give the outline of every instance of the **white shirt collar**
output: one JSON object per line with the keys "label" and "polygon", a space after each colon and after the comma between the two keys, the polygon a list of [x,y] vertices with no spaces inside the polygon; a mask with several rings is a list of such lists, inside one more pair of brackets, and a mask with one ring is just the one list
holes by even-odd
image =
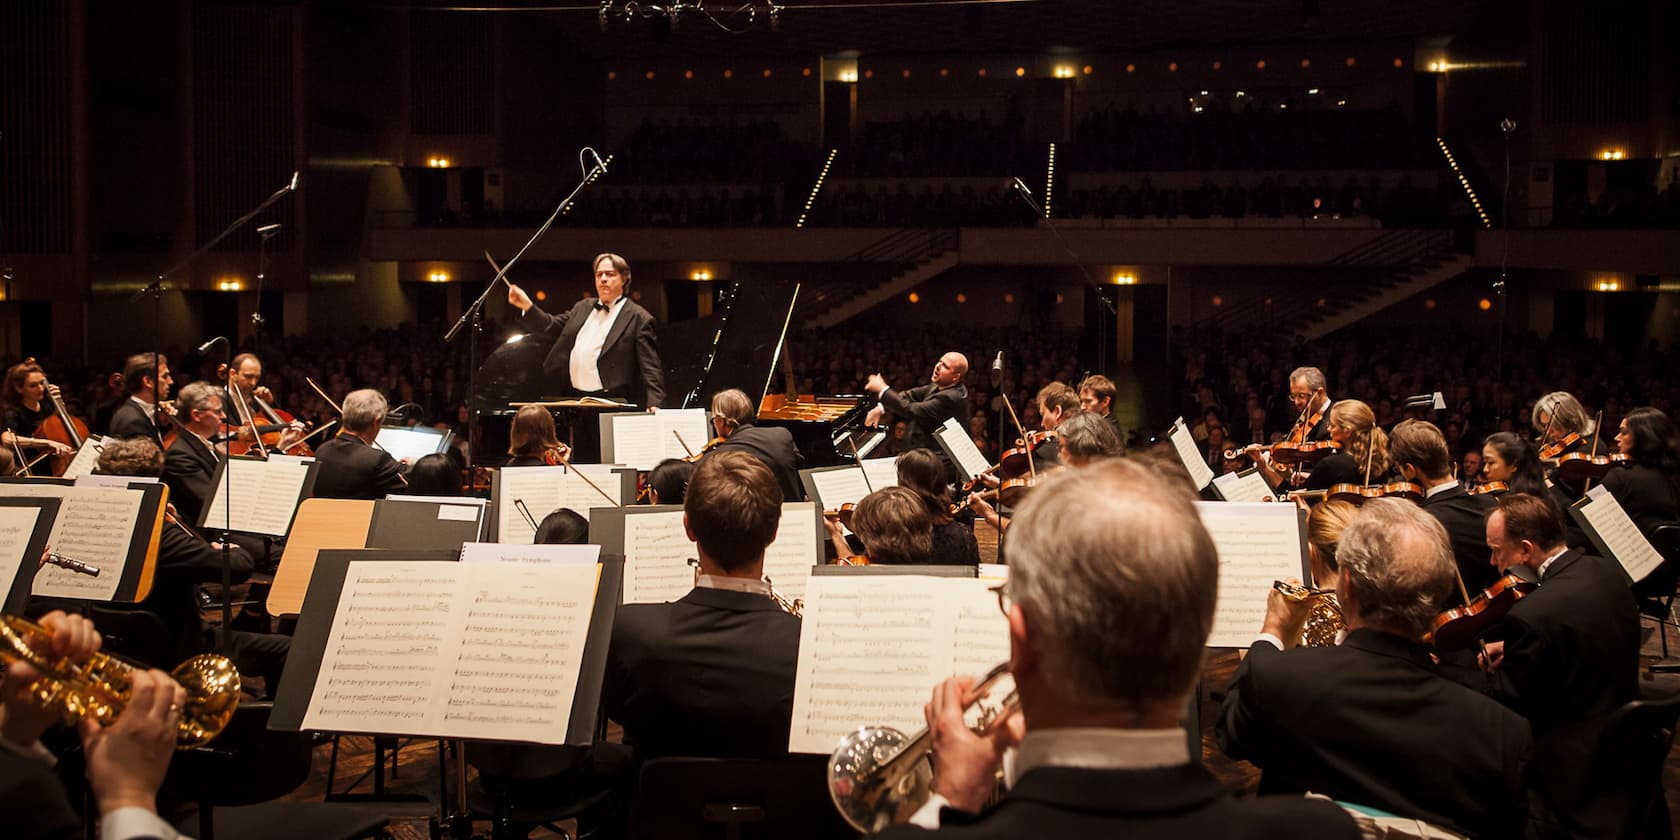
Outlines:
{"label": "white shirt collar", "polygon": [[1439,494],[1460,486],[1459,480],[1455,479],[1451,479],[1446,482],[1429,488],[1425,494],[1425,498],[1431,498]]}
{"label": "white shirt collar", "polygon": [[130,399],[144,409],[148,415],[152,415],[156,407],[154,403],[146,401],[133,394]]}
{"label": "white shirt collar", "polygon": [[1037,767],[1059,767],[1134,770],[1186,765],[1191,760],[1184,730],[1178,728],[1142,730],[1099,728],[1068,728],[1029,731],[1016,751],[1013,762],[1007,769],[1009,785],[1013,787],[1022,775]]}
{"label": "white shirt collar", "polygon": [[1543,579],[1548,568],[1559,558],[1568,551],[1568,546],[1564,545],[1547,557],[1545,561],[1538,567],[1537,574]]}
{"label": "white shirt collar", "polygon": [[700,574],[697,579],[696,588],[709,588],[729,591],[744,592],[769,596],[771,587],[761,579],[753,579]]}

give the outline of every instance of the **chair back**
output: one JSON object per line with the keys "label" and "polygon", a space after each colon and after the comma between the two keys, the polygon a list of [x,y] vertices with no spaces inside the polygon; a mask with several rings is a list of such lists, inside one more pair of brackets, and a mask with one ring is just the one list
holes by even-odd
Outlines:
{"label": "chair back", "polygon": [[1663,559],[1659,566],[1633,585],[1632,590],[1641,603],[1642,612],[1654,618],[1668,619],[1668,607],[1680,585],[1680,523],[1666,523],[1654,527],[1648,535],[1651,544]]}
{"label": "chair back", "polygon": [[308,733],[270,730],[267,726],[273,703],[264,701],[243,701],[226,729],[207,746],[178,753],[173,760],[169,773],[171,785],[205,806],[241,806],[271,801],[291,793],[308,779],[313,766],[312,746]]}
{"label": "chair back", "polygon": [[176,665],[174,637],[160,616],[148,610],[131,608],[121,609],[89,604],[87,615],[102,637],[101,648],[132,660],[167,671]]}
{"label": "chair back", "polygon": [[630,816],[630,837],[669,840],[776,838],[852,838],[857,835],[841,818],[830,798],[826,780],[827,756],[790,756],[785,758],[760,760],[672,757],[653,759],[643,765]]}
{"label": "chair back", "polygon": [[[1676,727],[1680,720],[1680,694],[1658,698],[1629,701],[1606,719],[1597,739],[1584,778],[1589,781],[1585,800],[1601,804],[1614,803],[1614,807],[1595,807],[1593,812],[1604,814],[1613,812],[1626,820],[1614,834],[1600,832],[1602,836],[1643,837],[1654,813],[1665,825],[1667,821],[1662,780],[1665,762],[1675,739]],[[1595,828],[1610,830],[1609,825]]]}

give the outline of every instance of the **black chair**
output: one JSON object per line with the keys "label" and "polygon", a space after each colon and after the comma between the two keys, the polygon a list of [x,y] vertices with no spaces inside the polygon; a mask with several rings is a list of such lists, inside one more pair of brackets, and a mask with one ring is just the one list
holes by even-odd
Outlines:
{"label": "black chair", "polygon": [[[1680,586],[1680,522],[1657,525],[1647,536],[1655,549],[1663,558],[1662,563],[1643,579],[1633,585],[1632,589],[1642,615],[1656,621],[1662,650],[1662,660],[1669,658],[1668,627],[1674,626],[1673,605]],[[1680,672],[1680,663],[1664,663],[1651,665],[1652,673]]]}
{"label": "black chair", "polygon": [[156,613],[139,609],[118,609],[89,604],[87,615],[102,636],[101,649],[167,671],[179,663],[172,659],[174,652],[174,641],[166,625]]}
{"label": "black chair", "polygon": [[312,740],[307,733],[268,730],[267,726],[273,703],[252,701],[242,703],[227,728],[208,746],[176,754],[159,801],[190,800],[198,802],[197,812],[178,821],[177,828],[205,840],[213,840],[218,827],[229,836],[241,838],[358,838],[379,835],[390,821],[384,808],[334,803],[274,801],[298,788],[309,776],[313,765]]}
{"label": "black chair", "polygon": [[679,757],[652,759],[643,765],[630,816],[630,837],[675,840],[774,838],[853,838],[857,835],[840,816],[830,798],[826,781],[827,756],[791,756],[767,760],[683,758]]}
{"label": "black chair", "polygon": [[1614,819],[1620,823],[1612,825],[1573,826],[1576,831],[1590,831],[1591,836],[1633,838],[1672,837],[1662,782],[1665,761],[1674,742],[1676,727],[1680,720],[1680,693],[1662,697],[1631,701],[1613,712],[1604,722],[1580,778],[1585,783],[1578,802],[1552,803],[1557,812],[1571,822],[1583,815],[1589,802],[1594,819]]}
{"label": "black chair", "polygon": [[486,742],[466,742],[465,757],[478,772],[479,783],[491,801],[488,809],[474,809],[487,814],[492,822],[492,840],[513,840],[527,836],[529,826],[540,826],[563,837],[572,836],[558,823],[576,819],[579,839],[591,836],[597,828],[613,824],[614,790],[595,779],[588,768],[587,747]]}

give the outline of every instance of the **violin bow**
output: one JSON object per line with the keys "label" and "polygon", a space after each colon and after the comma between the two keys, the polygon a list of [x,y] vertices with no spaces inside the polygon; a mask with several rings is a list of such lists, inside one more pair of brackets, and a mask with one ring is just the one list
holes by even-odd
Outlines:
{"label": "violin bow", "polygon": [[247,425],[251,428],[257,449],[262,458],[266,460],[269,454],[266,447],[262,441],[262,435],[246,402],[244,393],[237,383],[230,378],[228,384],[234,398],[236,413],[242,428]]}
{"label": "violin bow", "polygon": [[[1593,443],[1589,453],[1589,465],[1591,458],[1595,457],[1601,436],[1603,411],[1601,410],[1596,414],[1595,421]],[[1586,491],[1591,488],[1592,477],[1589,475],[1585,480],[1583,484],[1583,498],[1585,498]]]}
{"label": "violin bow", "polygon": [[678,431],[672,428],[672,433],[676,438],[684,450],[688,458],[693,458],[695,454],[691,447],[686,442]]}
{"label": "violin bow", "polygon": [[557,454],[563,466],[567,468],[570,474],[574,474],[585,482],[589,487],[593,489],[611,504],[617,506],[619,502],[597,485],[586,475],[582,471],[576,470],[565,455],[561,455]]}
{"label": "violin bow", "polygon": [[1036,467],[1027,435],[1006,393],[1000,390],[999,393],[1012,420],[1015,424],[1020,435],[1023,446],[1028,446],[1028,464],[1033,483],[1036,484]]}
{"label": "violin bow", "polygon": [[851,448],[854,457],[854,461],[857,465],[863,478],[867,493],[873,493],[874,491],[866,471],[863,467],[861,457],[855,439],[848,435],[847,441]]}

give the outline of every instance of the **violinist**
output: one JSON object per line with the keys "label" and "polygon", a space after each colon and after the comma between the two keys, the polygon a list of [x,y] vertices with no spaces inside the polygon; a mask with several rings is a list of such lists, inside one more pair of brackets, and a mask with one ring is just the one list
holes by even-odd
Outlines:
{"label": "violinist", "polygon": [[1483,483],[1497,485],[1503,484],[1505,489],[1488,492],[1521,492],[1544,497],[1548,493],[1544,471],[1533,444],[1513,432],[1500,432],[1489,436],[1484,442],[1481,453],[1482,471],[1481,482],[1466,478],[1466,484]]}
{"label": "violinist", "polygon": [[175,414],[174,406],[164,401],[168,399],[173,380],[167,357],[156,353],[138,353],[126,359],[122,376],[127,397],[112,415],[108,430],[109,436],[117,438],[149,437],[161,447],[165,431],[172,429],[171,417]]}
{"label": "violinist", "polygon": [[48,384],[46,374],[31,360],[10,367],[5,380],[4,391],[0,395],[0,404],[3,408],[3,433],[0,433],[0,443],[9,449],[14,446],[24,448],[26,460],[32,459],[34,450],[50,449],[56,454],[69,454],[74,451],[66,444],[48,439],[32,437],[46,419],[55,415],[54,401],[62,398],[58,386]]}
{"label": "violinist", "polygon": [[1305,490],[1322,490],[1337,484],[1358,484],[1385,483],[1391,478],[1391,465],[1386,434],[1375,425],[1375,415],[1367,404],[1357,400],[1342,400],[1331,406],[1326,415],[1329,440],[1340,447],[1340,451],[1318,461],[1303,480]]}
{"label": "violinist", "polygon": [[1059,446],[1059,457],[1063,465],[1072,468],[1080,468],[1102,459],[1120,457],[1125,454],[1123,443],[1113,430],[1113,426],[1098,414],[1086,411],[1060,421],[1056,429]]}
{"label": "violinist", "polygon": [[1295,443],[1330,440],[1329,414],[1333,403],[1327,392],[1327,383],[1322,371],[1316,367],[1304,366],[1291,371],[1288,380],[1288,398],[1291,405],[1300,415],[1287,440]]}
{"label": "violinist", "polygon": [[[1036,477],[1036,473],[1049,470],[1061,465],[1062,461],[1059,429],[1064,422],[1081,413],[1079,396],[1065,383],[1054,381],[1041,388],[1036,397],[1042,435],[1020,443],[1017,448],[1026,448],[1030,453],[1032,468],[1028,475],[1029,481]],[[973,495],[968,503],[978,515],[1001,532],[1007,527],[1008,518],[1000,515],[991,504],[979,495]],[[995,489],[1002,483],[996,476],[987,474],[980,477],[985,487]]]}
{"label": "violinist", "polygon": [[[801,501],[805,496],[797,472],[803,460],[789,430],[778,427],[759,427],[754,424],[756,413],[752,400],[740,389],[726,389],[715,394],[711,401],[711,421],[716,441],[710,451],[740,451],[757,458],[776,475],[786,501]],[[697,448],[702,442],[686,442]]]}
{"label": "violinist", "polygon": [[1451,552],[1442,526],[1407,500],[1376,498],[1362,506],[1340,535],[1336,551],[1340,572],[1335,590],[1346,615],[1347,636],[1340,646],[1286,649],[1286,641],[1306,619],[1308,605],[1271,591],[1261,634],[1237,670],[1220,709],[1214,734],[1225,755],[1250,761],[1262,770],[1259,793],[1313,792],[1433,823],[1471,836],[1523,836],[1527,806],[1521,780],[1531,741],[1528,727],[1517,713],[1438,674],[1421,639],[1456,590]]}
{"label": "violinist", "polygon": [[504,466],[515,467],[555,465],[560,463],[559,457],[570,457],[570,448],[559,442],[553,417],[545,407],[534,405],[521,406],[516,413],[510,427],[509,461]]}
{"label": "violinist", "polygon": [[924,502],[931,518],[930,528],[932,563],[943,565],[977,565],[980,561],[977,542],[970,522],[958,521],[953,517],[951,493],[945,479],[944,463],[930,450],[911,450],[898,456],[896,463],[898,486],[912,491]]}
{"label": "violinist", "polygon": [[1648,539],[1657,525],[1680,521],[1680,434],[1671,420],[1662,412],[1649,406],[1631,410],[1621,422],[1615,441],[1617,453],[1627,458],[1626,467],[1610,469],[1602,482]]}
{"label": "violinist", "polygon": [[394,493],[403,493],[406,486],[399,463],[387,452],[375,447],[378,432],[389,407],[385,397],[376,390],[364,389],[350,392],[343,400],[340,434],[317,447],[316,458],[319,467],[314,492],[314,497],[377,500]]}
{"label": "violinist", "polygon": [[1596,425],[1593,419],[1577,399],[1568,392],[1556,391],[1547,394],[1536,400],[1531,411],[1531,424],[1538,436],[1539,458],[1549,466],[1547,477],[1570,502],[1578,498],[1586,491],[1580,482],[1566,480],[1555,469],[1558,459],[1567,454],[1586,453],[1592,448]]}
{"label": "violinist", "polygon": [[1536,788],[1569,836],[1605,836],[1605,825],[1621,825],[1618,802],[1595,801],[1589,792],[1598,789],[1586,776],[1601,724],[1607,716],[1639,695],[1640,620],[1623,571],[1613,562],[1568,548],[1556,510],[1542,499],[1527,494],[1506,493],[1486,522],[1486,538],[1496,570],[1521,569],[1538,579],[1538,588],[1514,604],[1493,633],[1482,665],[1490,673],[1489,690],[1494,697],[1529,720],[1536,742]]}
{"label": "violinist", "polygon": [[1433,423],[1421,420],[1404,420],[1395,426],[1390,441],[1390,454],[1405,478],[1423,488],[1424,497],[1420,503],[1424,510],[1440,522],[1447,532],[1458,569],[1467,590],[1477,592],[1492,584],[1498,577],[1489,565],[1489,552],[1484,540],[1484,522],[1494,503],[1492,496],[1470,494],[1467,488],[1451,475],[1451,456],[1442,433]]}
{"label": "violinist", "polygon": [[648,475],[642,501],[649,504],[683,505],[685,501],[688,484],[695,470],[695,463],[683,459],[671,458],[660,462]]}
{"label": "violinist", "polygon": [[[861,553],[871,565],[928,565],[935,562],[933,551],[933,522],[926,502],[914,491],[904,487],[895,486],[883,488],[867,495],[856,504],[850,526],[862,548]],[[842,559],[858,554],[846,540],[837,519],[823,517],[838,558]]]}

